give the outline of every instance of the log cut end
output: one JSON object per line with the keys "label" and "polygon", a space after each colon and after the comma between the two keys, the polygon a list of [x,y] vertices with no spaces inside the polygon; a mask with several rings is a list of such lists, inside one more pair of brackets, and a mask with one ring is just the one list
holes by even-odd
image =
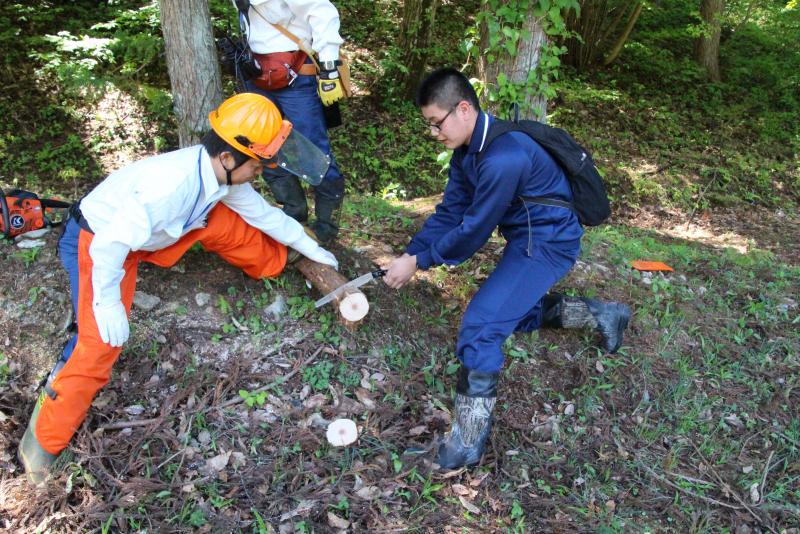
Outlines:
{"label": "log cut end", "polygon": [[359,321],[365,317],[369,310],[369,303],[365,295],[360,292],[354,292],[343,297],[339,303],[339,310],[341,315],[346,321],[353,322]]}

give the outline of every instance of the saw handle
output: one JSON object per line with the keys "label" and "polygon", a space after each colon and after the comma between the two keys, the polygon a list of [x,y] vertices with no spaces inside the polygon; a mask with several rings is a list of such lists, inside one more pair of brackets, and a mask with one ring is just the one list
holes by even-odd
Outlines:
{"label": "saw handle", "polygon": [[384,277],[387,272],[387,270],[381,269],[377,269],[371,273],[373,277],[374,278]]}

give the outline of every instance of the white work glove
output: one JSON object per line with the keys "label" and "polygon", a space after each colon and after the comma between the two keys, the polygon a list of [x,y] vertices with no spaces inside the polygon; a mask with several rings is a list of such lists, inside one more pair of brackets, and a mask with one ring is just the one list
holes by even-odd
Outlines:
{"label": "white work glove", "polygon": [[98,329],[103,342],[115,347],[121,347],[129,336],[129,324],[125,308],[122,302],[118,300],[114,302],[105,303],[97,302],[93,304],[93,310]]}
{"label": "white work glove", "polygon": [[312,253],[304,255],[313,261],[331,266],[338,271],[338,261],[333,253],[323,248],[318,246],[316,251]]}
{"label": "white work glove", "polygon": [[315,262],[331,266],[338,271],[338,262],[335,256],[330,252],[322,247],[311,237],[304,233],[301,237],[290,245],[293,248],[309,259]]}
{"label": "white work glove", "polygon": [[94,264],[92,270],[92,282],[93,298],[92,307],[99,333],[103,342],[119,348],[129,338],[129,325],[126,310],[121,300],[120,285],[125,273],[122,266],[130,249],[124,244],[102,238],[105,234],[97,233],[90,247],[90,254]]}

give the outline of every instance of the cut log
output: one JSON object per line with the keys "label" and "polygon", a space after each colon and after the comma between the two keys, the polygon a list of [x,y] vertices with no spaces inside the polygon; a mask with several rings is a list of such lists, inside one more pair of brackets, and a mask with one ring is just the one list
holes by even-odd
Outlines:
{"label": "cut log", "polygon": [[[320,291],[323,296],[350,281],[330,266],[314,262],[306,258],[301,258],[294,265],[314,287]],[[347,326],[353,327],[366,316],[369,310],[369,303],[365,295],[357,289],[348,289],[333,301],[338,308],[340,315]]]}
{"label": "cut log", "polygon": [[356,290],[352,292],[348,292],[344,298],[343,297],[339,303],[339,312],[344,319],[350,322],[355,322],[359,321],[365,317],[369,310],[369,303],[365,295],[361,292]]}

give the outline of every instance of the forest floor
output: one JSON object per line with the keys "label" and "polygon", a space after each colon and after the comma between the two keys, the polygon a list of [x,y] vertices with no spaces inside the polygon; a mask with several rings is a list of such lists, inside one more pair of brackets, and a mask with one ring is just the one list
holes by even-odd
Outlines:
{"label": "forest floor", "polygon": [[[507,344],[494,430],[487,453],[478,467],[443,473],[432,465],[435,443],[449,427],[457,361],[453,349],[462,311],[501,255],[503,242],[496,236],[465,265],[422,272],[400,292],[377,283],[364,287],[372,308],[364,322],[353,332],[340,325],[332,306],[313,309],[318,295],[293,268],[273,280],[255,281],[201,250],[193,249],[171,270],[141,265],[130,340],[89,414],[44,487],[31,487],[23,477],[15,453],[40,386],[68,338],[69,286],[55,251],[59,230],[50,231],[34,249],[0,241],[0,532],[440,532],[799,533],[800,516],[800,227],[796,208],[739,207],[684,211],[663,208],[657,194],[649,204],[624,195],[637,187],[691,199],[687,206],[705,206],[703,194],[713,192],[701,170],[731,164],[680,129],[663,127],[676,114],[626,109],[639,100],[609,100],[614,87],[601,92],[573,88],[557,108],[564,125],[597,153],[618,197],[611,223],[586,231],[581,260],[556,289],[629,304],[635,312],[620,353],[604,355],[593,332],[548,330],[512,337]],[[31,62],[12,62],[9,54],[3,71],[18,82],[5,86],[0,101],[8,119],[0,127],[7,157],[0,164],[2,183],[78,199],[99,177],[155,150],[161,131],[142,100],[110,85],[97,102],[74,96],[73,105]],[[374,105],[367,87],[344,107],[346,125],[331,136],[353,190],[375,193],[346,199],[341,239],[333,248],[348,279],[371,270],[397,256],[436,203],[437,196],[401,202],[380,199],[395,188],[435,190],[444,181],[423,125]],[[767,191],[796,177],[796,164],[752,158]],[[328,422],[344,416],[358,422],[359,440],[348,448],[331,447],[324,436]],[[375,45],[349,50],[376,87],[383,83]],[[636,259],[665,261],[675,272],[644,274],[629,267]],[[734,155],[751,137],[714,139]],[[658,150],[642,150],[655,130]],[[382,33],[356,23],[370,37]]]}
{"label": "forest floor", "polygon": [[[433,268],[396,293],[379,282],[364,287],[372,308],[362,325],[352,332],[339,325],[331,307],[313,310],[317,293],[292,269],[271,281],[255,281],[203,251],[194,249],[171,270],[142,264],[138,290],[159,300],[133,306],[132,335],[104,388],[51,478],[42,488],[26,483],[15,454],[40,384],[67,338],[68,283],[56,255],[57,229],[46,234],[41,248],[27,249],[3,242],[0,281],[0,530],[15,532],[637,532],[796,532],[800,524],[800,395],[799,220],[779,210],[711,211],[691,215],[642,210],[619,213],[611,224],[588,231],[578,266],[559,285],[559,289],[629,303],[636,313],[619,355],[603,354],[592,332],[548,330],[513,337],[506,346],[506,369],[500,382],[496,424],[487,453],[478,467],[447,472],[434,469],[431,444],[448,429],[455,369],[454,342],[462,309],[502,252],[502,241],[495,236],[472,260],[456,268]],[[334,248],[344,274],[350,278],[382,265],[399,252],[436,203],[436,197],[396,203],[365,196],[347,200],[342,237]],[[326,424],[342,416],[357,421],[360,439],[350,447],[334,448],[325,439]],[[635,259],[662,260],[676,269],[666,274],[639,273],[628,266]]]}

